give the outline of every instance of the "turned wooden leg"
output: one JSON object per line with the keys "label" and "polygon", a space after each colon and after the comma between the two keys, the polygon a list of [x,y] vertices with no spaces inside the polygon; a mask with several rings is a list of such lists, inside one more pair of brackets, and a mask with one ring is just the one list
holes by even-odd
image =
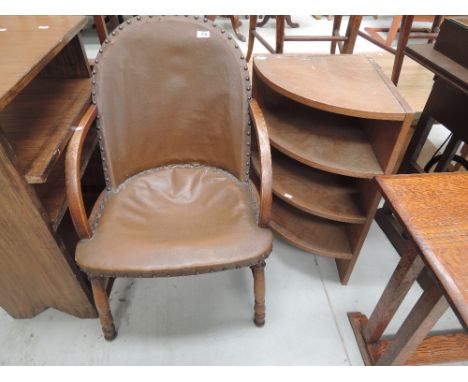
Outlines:
{"label": "turned wooden leg", "polygon": [[106,292],[105,282],[105,278],[101,277],[91,277],[90,280],[95,303],[98,312],[103,333],[106,340],[110,341],[114,339],[117,335],[110,310],[108,296]]}
{"label": "turned wooden leg", "polygon": [[265,282],[264,269],[266,264],[263,260],[261,262],[251,267],[253,275],[254,281],[254,294],[255,298],[254,313],[254,322],[256,326],[261,327],[265,324]]}
{"label": "turned wooden leg", "polygon": [[256,30],[257,16],[255,15],[251,15],[253,16],[250,16],[249,26],[248,45],[246,57],[246,60],[248,63],[252,55],[255,37],[254,34],[255,28]]}

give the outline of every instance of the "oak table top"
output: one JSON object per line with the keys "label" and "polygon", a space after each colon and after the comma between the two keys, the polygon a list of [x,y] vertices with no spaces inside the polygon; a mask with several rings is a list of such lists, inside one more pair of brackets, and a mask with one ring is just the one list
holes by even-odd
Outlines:
{"label": "oak table top", "polygon": [[456,173],[418,174],[392,176],[385,176],[377,177],[377,181],[386,198],[395,213],[407,229],[413,240],[418,247],[426,264],[436,277],[461,318],[468,326],[468,249],[468,173]]}
{"label": "oak table top", "polygon": [[86,16],[0,16],[0,111],[4,108],[47,64],[85,25],[87,21]]}

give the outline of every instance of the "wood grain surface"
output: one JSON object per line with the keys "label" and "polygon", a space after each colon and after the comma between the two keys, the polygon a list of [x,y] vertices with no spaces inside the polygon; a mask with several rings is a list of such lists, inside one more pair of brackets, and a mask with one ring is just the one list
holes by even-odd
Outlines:
{"label": "wood grain surface", "polygon": [[89,78],[67,79],[38,78],[33,81],[16,99],[0,112],[0,126],[11,144],[15,153],[17,164],[25,176],[28,183],[44,183],[64,150],[73,132],[72,126],[77,122],[90,102],[91,82]]}
{"label": "wood grain surface", "polygon": [[55,238],[51,228],[47,221],[46,213],[30,186],[26,183],[23,176],[19,173],[10,160],[10,154],[1,134],[0,136],[0,203],[2,210],[0,217],[0,229],[1,233],[0,248],[0,305],[12,316],[16,318],[30,318],[47,308],[52,307],[79,317],[96,317],[96,312],[92,304],[91,296],[86,293],[87,288],[83,285],[85,281],[71,257]]}
{"label": "wood grain surface", "polygon": [[287,204],[277,197],[273,197],[272,220],[270,225],[273,230],[287,241],[304,250],[315,254],[348,260],[352,258],[352,252],[346,230],[346,224],[313,216],[291,206]]}
{"label": "wood grain surface", "polygon": [[[359,196],[360,190],[357,185],[358,180],[351,178],[323,172],[304,165],[274,150],[272,154],[274,167],[273,180],[273,193],[287,203],[308,213],[325,218],[343,222],[363,224],[366,220],[366,215],[360,205]],[[254,169],[258,174],[259,168],[258,157],[254,155],[253,160]]]}
{"label": "wood grain surface", "polygon": [[458,173],[416,174],[409,175],[383,176],[377,178],[378,184],[396,215],[406,228],[420,250],[425,261],[445,290],[447,297],[451,300],[459,315],[466,325],[468,321],[468,273],[466,266],[468,259],[468,173]]}
{"label": "wood grain surface", "polygon": [[381,80],[382,75],[377,67],[365,56],[344,55],[340,56],[302,55],[256,55],[254,59],[254,69],[259,75],[272,89],[281,94],[305,105],[319,109],[344,115],[366,118],[393,120],[401,120],[405,119],[406,111],[400,101],[391,90],[392,85]]}
{"label": "wood grain surface", "polygon": [[[427,337],[419,344],[415,352],[405,361],[404,365],[417,365],[464,361],[468,358],[468,337],[466,333],[461,331],[448,334],[434,334]],[[362,332],[368,321],[366,316],[358,312],[349,312],[348,317],[354,332],[358,345],[360,351],[366,366],[375,365],[380,357],[392,341],[392,337],[382,340],[374,344],[365,342]]]}
{"label": "wood grain surface", "polygon": [[87,21],[86,16],[0,16],[0,28],[4,31],[0,32],[0,45],[2,52],[0,56],[0,98],[0,111],[4,108],[18,93],[34,79],[37,75],[67,44],[85,25]]}
{"label": "wood grain surface", "polygon": [[305,164],[321,170],[343,175],[365,178],[371,178],[384,172],[375,154],[370,141],[363,127],[359,125],[359,120],[316,110],[298,104],[294,107],[263,108],[263,110],[272,146],[287,155]]}
{"label": "wood grain surface", "polygon": [[[46,183],[39,184],[35,184],[34,188],[38,197],[42,203],[46,211],[54,231],[56,231],[68,207],[66,194],[65,181],[65,155],[61,155],[59,162],[55,166]],[[87,136],[82,156],[80,169],[82,176],[87,166],[89,161],[93,153],[97,146],[97,135],[95,130],[91,130]]]}

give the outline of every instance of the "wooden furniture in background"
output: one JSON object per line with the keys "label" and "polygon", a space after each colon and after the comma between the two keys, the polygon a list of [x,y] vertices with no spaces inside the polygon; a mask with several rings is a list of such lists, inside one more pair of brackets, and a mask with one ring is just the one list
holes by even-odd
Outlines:
{"label": "wooden furniture in background", "polygon": [[340,29],[342,20],[342,16],[334,16],[334,20],[331,35],[327,36],[313,36],[285,35],[285,15],[280,15],[276,16],[276,48],[274,48],[256,31],[258,15],[250,16],[248,48],[246,56],[248,62],[252,54],[255,39],[258,39],[267,50],[271,53],[275,53],[279,54],[283,53],[284,41],[331,41],[331,46],[330,50],[331,54],[335,54],[337,44],[340,52],[347,55],[353,53],[354,48],[362,16],[353,15],[349,17],[347,28],[345,35],[340,35]]}
{"label": "wooden furniture in background", "polygon": [[[439,162],[434,171],[446,171],[452,159],[462,142],[468,142],[468,129],[466,123],[468,116],[468,56],[465,51],[468,44],[468,26],[459,20],[446,19],[435,44],[425,44],[407,48],[407,55],[424,66],[436,75],[429,98],[417,124],[415,131],[404,156],[398,172],[403,173],[425,172],[418,164],[417,160],[435,121],[442,124],[453,134]],[[401,228],[388,206],[384,205],[376,214],[376,220],[399,253],[406,247],[407,239],[403,236]]]}
{"label": "wooden furniture in background", "polygon": [[[222,17],[229,18],[231,22],[232,28],[235,34],[240,41],[245,42],[246,40],[245,36],[244,36],[240,30],[241,23],[240,19],[238,15],[224,15],[220,17]],[[214,22],[217,16],[213,15],[208,15],[208,19]]]}
{"label": "wooden furniture in background", "polygon": [[[468,323],[468,273],[466,266],[468,259],[468,174],[464,173],[401,175],[377,178],[379,187],[394,213],[403,226],[410,240],[400,261],[370,318],[358,312],[348,313],[361,354],[366,365],[375,365],[430,364],[468,360],[468,334],[462,331],[427,336],[433,326],[449,307],[453,309],[466,331]],[[411,287],[423,270],[431,275],[427,280],[428,284],[423,293],[395,335],[390,338],[382,339],[382,335]]]}
{"label": "wooden furniture in background", "polygon": [[[29,318],[50,307],[81,317],[96,317],[96,312],[93,305],[89,282],[79,270],[70,253],[74,248],[65,227],[71,224],[67,211],[64,175],[64,151],[78,121],[90,103],[91,89],[90,72],[79,33],[86,23],[86,16],[1,16],[0,21],[0,154],[0,306],[15,318]],[[94,130],[87,141],[81,164],[85,168],[98,142]]]}
{"label": "wooden furniture in background", "polygon": [[[399,15],[397,16],[392,16],[392,21],[389,28],[367,27],[363,29],[366,33],[376,41],[386,45],[387,47],[391,47],[400,29],[403,16]],[[409,38],[420,39],[428,39],[428,43],[432,43],[438,32],[442,20],[442,16],[414,16],[413,22],[431,22],[432,24],[431,28],[426,27],[418,28],[411,27]],[[386,38],[382,37],[381,32],[386,33]]]}
{"label": "wooden furniture in background", "polygon": [[[443,16],[433,16],[432,25],[430,29],[425,28],[413,30],[412,26],[417,16],[411,15],[407,15],[403,16],[394,16],[393,28],[391,28],[387,41],[385,41],[377,34],[381,28],[365,28],[365,31],[359,31],[358,35],[364,38],[385,50],[395,55],[391,79],[395,85],[398,83],[402,67],[406,48],[407,47],[409,38],[424,38],[430,41],[437,37],[440,25],[443,19]],[[400,22],[399,36],[397,46],[395,49],[390,45],[394,38],[398,22]]]}
{"label": "wooden furniture in background", "polygon": [[113,16],[94,15],[93,18],[94,24],[96,28],[100,44],[103,44],[109,32],[116,28],[122,21],[123,23],[123,18],[118,16],[112,15]]}
{"label": "wooden furniture in background", "polygon": [[[253,58],[253,96],[258,102],[264,114],[273,150],[273,190],[274,196],[271,226],[273,230],[286,240],[298,247],[311,253],[335,258],[341,282],[346,285],[350,276],[371,223],[380,198],[370,179],[376,175],[392,173],[402,144],[410,126],[412,115],[410,109],[389,80],[385,77],[376,64],[364,56],[258,55]],[[258,167],[254,158],[254,168]]]}
{"label": "wooden furniture in background", "polygon": [[[267,15],[263,16],[257,16],[261,18],[261,21],[257,22],[256,27],[262,27],[266,25],[270,19],[276,19],[276,16],[274,15]],[[285,15],[284,17],[287,25],[292,28],[297,28],[300,26],[299,23],[293,22],[290,15]]]}

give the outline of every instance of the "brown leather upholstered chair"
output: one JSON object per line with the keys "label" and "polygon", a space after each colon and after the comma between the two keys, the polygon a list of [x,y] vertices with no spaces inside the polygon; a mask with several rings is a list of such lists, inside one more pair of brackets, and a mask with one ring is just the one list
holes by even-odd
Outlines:
{"label": "brown leather upholstered chair", "polygon": [[[93,103],[74,134],[67,153],[67,194],[74,225],[81,239],[76,247],[76,262],[89,275],[105,338],[111,341],[116,334],[106,292],[106,282],[116,277],[147,277],[188,275],[250,266],[254,277],[255,309],[254,321],[259,326],[264,325],[264,261],[271,251],[272,235],[268,227],[271,203],[271,161],[266,126],[260,110],[250,96],[250,79],[242,53],[230,36],[207,20],[196,17],[148,17],[131,18],[109,35],[98,55],[93,73]],[[96,115],[106,186],[88,219],[85,212],[80,187],[80,155],[86,135]],[[249,181],[251,137],[250,131],[251,124],[255,127],[262,165],[260,196]]]}

